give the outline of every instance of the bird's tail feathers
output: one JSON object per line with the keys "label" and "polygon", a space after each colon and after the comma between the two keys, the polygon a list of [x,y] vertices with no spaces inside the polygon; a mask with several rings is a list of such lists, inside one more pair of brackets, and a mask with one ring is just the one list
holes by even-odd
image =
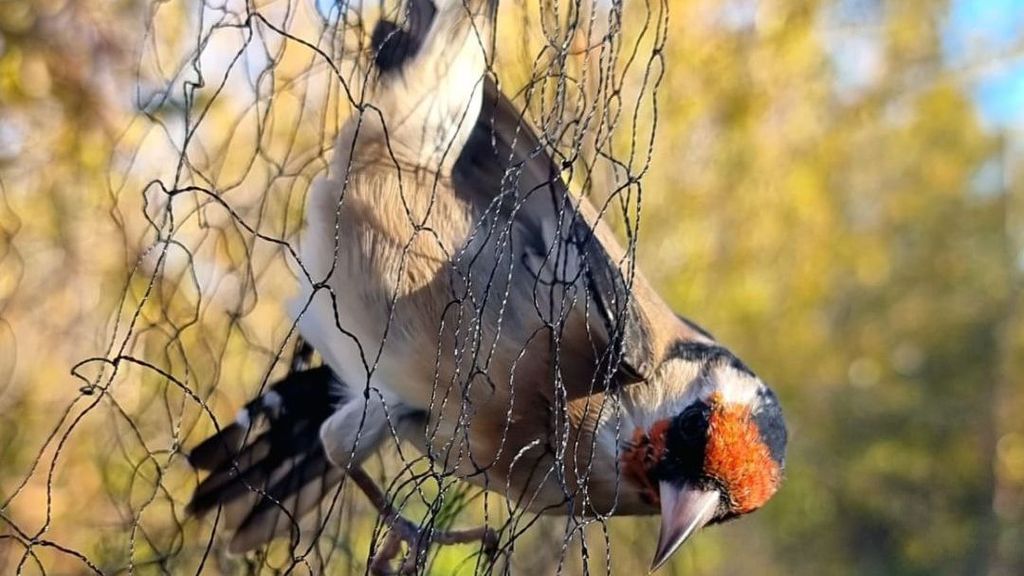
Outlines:
{"label": "bird's tail feathers", "polygon": [[[372,34],[371,43],[374,53],[374,64],[380,73],[399,72],[406,76],[415,75],[426,69],[435,72],[455,69],[460,62],[468,57],[475,62],[477,57],[484,58],[490,53],[495,12],[497,7],[497,0],[408,0],[399,16],[399,22],[383,19],[378,22]],[[471,56],[463,52],[464,47],[473,47]],[[429,73],[435,81],[441,79]]]}
{"label": "bird's tail feathers", "polygon": [[381,19],[371,36],[375,53],[374,64],[378,73],[377,94],[374,103],[381,112],[394,156],[422,167],[433,168],[452,163],[472,128],[479,113],[484,78],[492,45],[496,0],[409,0],[403,24]]}
{"label": "bird's tail feathers", "polygon": [[343,389],[329,368],[322,366],[293,373],[273,385],[270,390],[244,407],[234,422],[193,449],[188,458],[193,467],[211,472],[197,487],[188,506],[189,513],[201,515],[222,507],[224,527],[234,532],[230,545],[232,552],[246,551],[298,527],[298,520],[316,507],[342,479],[344,471],[329,464],[319,437],[320,426],[345,399],[341,395]]}

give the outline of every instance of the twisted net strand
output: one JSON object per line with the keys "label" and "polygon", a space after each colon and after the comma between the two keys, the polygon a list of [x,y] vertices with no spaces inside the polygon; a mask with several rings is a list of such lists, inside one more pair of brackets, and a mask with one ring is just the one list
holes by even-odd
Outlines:
{"label": "twisted net strand", "polygon": [[[119,310],[110,320],[107,349],[71,367],[81,384],[54,422],[24,477],[0,502],[0,545],[12,547],[17,573],[339,573],[362,572],[381,544],[389,527],[344,482],[327,496],[312,521],[292,519],[292,535],[244,557],[231,557],[218,546],[222,512],[197,521],[183,507],[198,477],[183,457],[188,447],[228,424],[236,409],[295,366],[296,321],[283,314],[286,279],[303,278],[337,304],[341,296],[303,266],[297,239],[309,186],[329,165],[337,132],[348,118],[380,113],[365,99],[370,67],[369,31],[381,16],[403,23],[406,11],[392,2],[350,4],[299,0],[203,0],[199,2],[152,2],[141,44],[133,97],[137,115],[126,129],[110,170],[111,218],[122,232],[127,256]],[[542,149],[558,162],[573,190],[589,197],[626,237],[627,257],[620,265],[631,282],[641,202],[641,180],[650,163],[668,23],[666,2],[649,0],[624,7],[621,1],[545,0],[536,4],[510,3],[500,10],[494,60],[488,71],[538,129]],[[500,533],[499,553],[492,559],[468,549],[419,548],[416,564],[425,572],[511,573],[529,569],[547,573],[603,572],[613,566],[613,527],[605,514],[588,519],[549,517],[457,480],[452,471],[470,455],[466,438],[453,438],[441,452],[421,455],[401,443],[392,422],[392,446],[370,466],[397,510],[420,523],[426,537],[457,524],[481,521]],[[494,268],[482,289],[463,276],[439,328],[431,411],[458,403],[463,436],[472,416],[467,387],[495,385],[490,375],[503,316],[489,341],[482,328],[484,301],[472,302],[478,293],[506,308],[512,261],[510,222],[500,229],[478,227],[472,234],[496,234]],[[592,294],[537,281],[534,291],[550,291],[553,309],[536,311],[546,323],[532,338],[549,340],[555,355],[550,382],[557,390],[555,466],[534,472],[560,481],[568,498],[586,498],[587,465],[576,461],[580,485],[567,487],[563,472],[570,435],[565,413],[566,390],[557,367],[565,313],[580,300],[593,315]],[[57,480],[82,446],[91,444],[105,502],[89,526],[67,524],[54,510],[55,502],[73,497]],[[335,329],[360,347],[368,394],[389,332],[402,322],[393,305],[383,342],[361,342],[338,320]],[[44,522],[31,527],[12,515],[12,504],[37,485],[45,492]],[[503,178],[502,197],[517,196],[518,175],[513,167]],[[441,240],[406,208],[415,235]],[[457,371],[441,379],[441,354],[452,354]],[[454,349],[441,349],[441,335],[451,328],[457,336]],[[557,267],[567,256],[554,245],[545,257]],[[570,223],[572,206],[563,203],[555,221]],[[458,264],[481,256],[463,251],[448,256]],[[95,542],[79,537],[90,526],[98,531]]]}

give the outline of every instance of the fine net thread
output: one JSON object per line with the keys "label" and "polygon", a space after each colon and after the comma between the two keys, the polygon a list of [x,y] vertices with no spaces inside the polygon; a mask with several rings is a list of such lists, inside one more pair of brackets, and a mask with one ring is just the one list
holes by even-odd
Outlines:
{"label": "fine net thread", "polygon": [[[258,573],[359,573],[380,546],[389,527],[346,481],[330,491],[312,521],[295,519],[293,535],[240,558],[226,553],[220,537],[221,511],[197,521],[183,509],[198,477],[183,457],[191,446],[228,424],[238,408],[292,369],[298,329],[284,311],[290,281],[310,274],[299,256],[298,235],[309,187],[331,162],[336,133],[350,116],[371,113],[361,100],[373,54],[368,38],[378,18],[405,22],[403,6],[384,3],[351,5],[299,0],[244,2],[205,0],[200,3],[154,2],[149,8],[139,51],[132,105],[138,112],[123,132],[110,168],[111,218],[123,236],[126,265],[119,309],[110,319],[108,348],[71,368],[82,386],[59,413],[23,480],[4,496],[0,512],[8,530],[2,543],[18,572],[167,573],[233,572]],[[641,205],[640,181],[651,160],[667,20],[666,4],[574,1],[506,4],[499,11],[495,56],[488,71],[533,125],[573,191],[588,197],[625,238],[628,260],[619,263],[629,283]],[[613,537],[608,518],[548,518],[460,481],[402,442],[391,426],[392,446],[368,465],[396,508],[429,532],[481,522],[500,530],[499,554],[492,560],[470,548],[425,548],[415,562],[423,572],[602,572],[612,564]],[[481,318],[458,317],[460,340],[451,353],[468,369],[443,382],[435,375],[436,403],[460,402],[460,387],[486,384],[493,347],[481,331]],[[66,520],[53,509],[74,494],[55,482],[77,448],[90,445],[104,511],[83,525]],[[40,485],[45,492],[43,523],[29,526],[13,514],[14,503]],[[382,343],[361,343],[367,375],[377,370]],[[548,326],[557,366],[560,322],[554,317]],[[584,301],[593,315],[592,294],[564,294],[560,298]],[[565,387],[556,374],[551,377],[564,412]],[[497,299],[504,296],[489,282],[481,292]],[[96,530],[94,542],[77,532]],[[539,281],[534,290],[555,290]],[[557,456],[553,473],[566,464]],[[403,321],[392,316],[387,330]]]}

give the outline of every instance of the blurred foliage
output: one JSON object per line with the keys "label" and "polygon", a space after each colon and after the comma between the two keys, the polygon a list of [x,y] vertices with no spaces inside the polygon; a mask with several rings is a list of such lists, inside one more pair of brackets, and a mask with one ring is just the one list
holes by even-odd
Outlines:
{"label": "blurred foliage", "polygon": [[[792,433],[785,488],[765,509],[747,519],[708,530],[686,546],[667,574],[1024,574],[1024,312],[1022,298],[1024,203],[1019,137],[983,126],[971,98],[972,67],[945,65],[942,42],[950,6],[942,0],[671,0],[653,158],[642,182],[640,266],[676,308],[714,332],[781,392]],[[292,266],[275,239],[290,240],[299,226],[305,188],[325,164],[334,132],[347,113],[338,77],[356,82],[355,67],[331,73],[311,45],[331,55],[360,46],[358,22],[319,15],[308,2],[251,3],[264,18],[243,23],[237,2],[145,2],[140,0],[7,0],[0,4],[0,414],[0,572],[107,572],[239,572],[258,565],[287,566],[285,547],[272,547],[266,558],[240,559],[207,552],[213,522],[187,519],[182,507],[197,478],[180,454],[214,428],[198,397],[223,422],[270,377],[280,374],[291,334],[281,306],[290,288],[275,280]],[[551,62],[533,57],[545,41],[536,28],[570,16],[547,3],[504,7],[497,70],[512,93]],[[338,572],[361,571],[376,520],[359,498],[344,495],[341,514],[303,563],[328,562]],[[611,562],[619,573],[645,570],[657,530],[650,519],[610,522]],[[519,544],[517,572],[552,573],[558,564],[565,520],[548,519]],[[645,153],[630,137],[656,127],[647,111],[602,144],[591,130],[559,135],[568,147],[593,137],[576,163],[598,166],[601,149]],[[623,47],[637,41],[649,51],[657,39],[635,36],[656,4],[626,3]],[[550,115],[585,115],[587,103],[544,108],[556,100],[554,85],[530,108],[539,124]],[[449,507],[481,506],[481,495],[429,482],[424,493],[452,492],[443,514],[467,525]],[[473,568],[469,549],[443,551],[432,567],[437,574]],[[611,168],[578,185],[597,195],[620,176]],[[642,65],[624,80],[622,111],[638,97]],[[604,534],[589,530],[592,568],[602,571]],[[564,569],[581,572],[577,540]],[[557,64],[582,75],[588,65],[578,59]],[[160,186],[200,188],[169,198]],[[303,34],[306,44],[275,33],[275,28]],[[842,70],[852,61],[859,66],[854,82]],[[431,505],[427,498],[411,507],[414,517]],[[379,466],[394,478],[395,464],[386,458]]]}

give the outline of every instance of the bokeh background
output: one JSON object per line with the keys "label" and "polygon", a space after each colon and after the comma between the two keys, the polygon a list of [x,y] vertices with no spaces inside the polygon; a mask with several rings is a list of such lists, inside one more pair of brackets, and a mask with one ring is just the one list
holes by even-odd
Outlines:
{"label": "bokeh background", "polygon": [[[764,510],[744,520],[707,530],[685,546],[666,574],[1024,574],[1024,1],[1005,0],[625,0],[621,20],[622,121],[604,143],[591,141],[593,128],[560,140],[580,149],[576,172],[596,174],[580,187],[598,196],[622,175],[593,152],[605,146],[643,175],[639,265],[674,307],[709,328],[780,392],[792,431],[785,487]],[[181,455],[286,365],[291,338],[283,310],[289,266],[282,244],[298,231],[305,189],[330,157],[331,136],[347,114],[340,78],[354,78],[355,64],[326,65],[327,57],[358,49],[367,24],[327,1],[9,0],[0,3],[0,573],[191,573],[362,572],[374,525],[366,506],[350,495],[313,552],[297,561],[282,549],[243,559],[219,553],[211,522],[186,518],[183,507],[197,478]],[[588,10],[574,35],[565,32],[565,3],[505,2],[500,22],[497,73],[514,92],[542,69],[583,76],[580,99],[559,107],[540,97],[534,121],[605,107],[609,89],[587,85],[587,41],[608,31],[606,2]],[[612,520],[605,540],[599,525],[588,528],[593,572],[645,570],[657,536],[651,520]],[[518,572],[548,573],[584,571],[578,540],[562,546],[565,521],[543,520],[519,546]],[[433,560],[431,572],[473,571],[470,547],[443,552]],[[562,61],[541,49],[557,40],[578,49]],[[374,468],[395,474],[394,458],[385,456]]]}

